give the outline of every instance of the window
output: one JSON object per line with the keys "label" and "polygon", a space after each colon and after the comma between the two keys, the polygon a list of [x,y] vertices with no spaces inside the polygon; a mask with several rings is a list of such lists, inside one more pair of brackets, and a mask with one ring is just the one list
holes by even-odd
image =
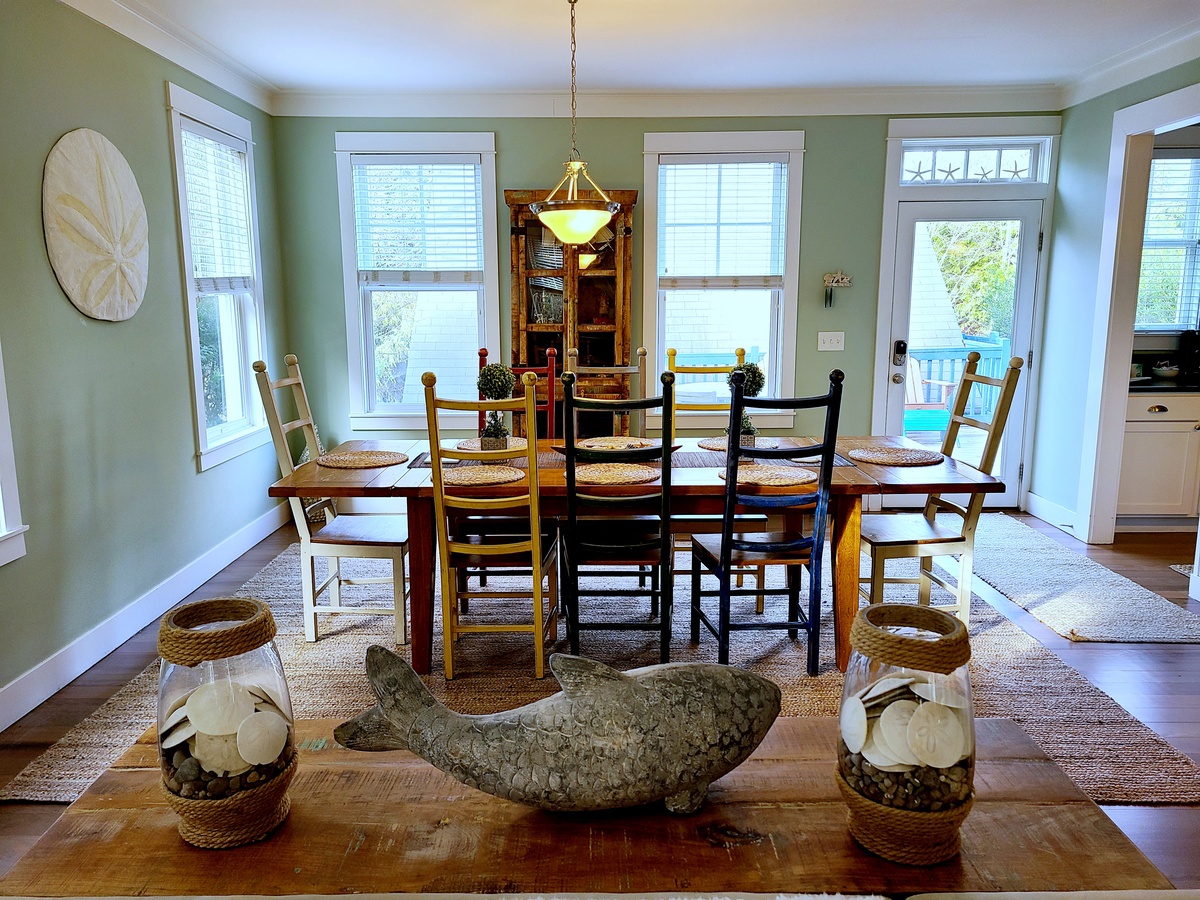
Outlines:
{"label": "window", "polygon": [[[762,367],[767,380],[766,394],[791,394],[794,383],[795,335],[799,231],[802,132],[704,134],[646,134],[647,242],[648,275],[645,295],[658,297],[654,310],[646,310],[646,343],[655,347],[659,368],[665,368],[667,347],[676,348],[681,365],[731,364],[737,347],[746,349],[746,359]],[[714,380],[681,382],[675,387],[679,396],[702,402],[718,402],[729,394],[723,376]],[[716,424],[720,415],[691,414],[689,426]],[[791,417],[782,416],[756,418],[762,425],[788,425]]]}
{"label": "window", "polygon": [[340,134],[336,136],[353,428],[423,428],[425,421],[422,373],[432,371],[438,376],[438,395],[465,399],[477,397],[478,349],[499,347],[496,207],[493,134]]}
{"label": "window", "polygon": [[259,276],[250,122],[173,85],[169,86],[190,338],[190,348],[199,468],[204,470],[270,440],[250,374],[251,362],[262,355],[263,304]]}
{"label": "window", "polygon": [[1049,176],[1047,139],[1029,138],[999,139],[994,138],[966,138],[955,140],[907,140],[903,142],[900,182],[904,185],[1027,183],[1045,183]]}
{"label": "window", "polygon": [[1197,328],[1200,323],[1200,149],[1157,149],[1151,167],[1135,326],[1139,331],[1172,331]]}
{"label": "window", "polygon": [[0,356],[0,566],[26,555],[24,534],[28,529],[22,522],[17,490],[16,470],[2,356]]}

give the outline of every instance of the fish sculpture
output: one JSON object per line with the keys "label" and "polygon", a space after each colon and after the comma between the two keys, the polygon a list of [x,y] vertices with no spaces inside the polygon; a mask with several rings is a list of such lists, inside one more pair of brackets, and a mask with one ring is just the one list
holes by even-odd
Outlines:
{"label": "fish sculpture", "polygon": [[781,695],[777,684],[744,670],[722,665],[694,663],[661,664],[623,672],[581,657],[553,653],[549,665],[563,691],[517,709],[486,715],[459,715],[436,700],[405,659],[382,646],[371,646],[366,653],[367,675],[380,704],[335,728],[335,739],[348,748],[368,751],[406,749],[465,784],[494,795],[549,810],[583,811],[633,806],[664,800],[668,811],[687,814],[702,807],[709,784],[740,765],[762,741],[780,711]]}

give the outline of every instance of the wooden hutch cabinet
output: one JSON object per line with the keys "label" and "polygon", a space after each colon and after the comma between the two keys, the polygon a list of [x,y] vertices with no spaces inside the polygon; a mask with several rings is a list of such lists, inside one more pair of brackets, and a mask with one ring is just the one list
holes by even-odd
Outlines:
{"label": "wooden hutch cabinet", "polygon": [[[621,205],[620,210],[592,244],[577,247],[561,245],[529,210],[529,204],[546,196],[548,190],[506,190],[503,195],[510,210],[511,242],[512,366],[545,366],[549,347],[556,348],[560,375],[566,367],[568,348],[577,348],[582,366],[628,366],[631,361],[632,220],[638,192],[634,190],[607,191],[610,198]],[[588,376],[580,379],[580,390],[591,397],[629,398],[628,376]],[[553,385],[557,402],[561,402],[562,387],[560,383]],[[581,197],[598,198],[594,191],[579,191]]]}

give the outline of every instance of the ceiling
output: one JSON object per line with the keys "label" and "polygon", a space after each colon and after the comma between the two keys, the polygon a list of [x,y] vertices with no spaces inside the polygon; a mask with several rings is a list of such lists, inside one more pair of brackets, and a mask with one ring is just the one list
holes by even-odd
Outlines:
{"label": "ceiling", "polygon": [[[1094,94],[1200,55],[1200,3],[1190,0],[732,0],[579,0],[577,7],[579,115],[599,114],[586,108],[588,95],[758,94],[837,93],[997,93],[1048,97],[1052,91],[1074,101],[1092,85]],[[62,0],[151,46],[156,42],[219,69],[267,99],[398,95],[553,94],[562,99],[569,84],[569,0],[126,0]]]}

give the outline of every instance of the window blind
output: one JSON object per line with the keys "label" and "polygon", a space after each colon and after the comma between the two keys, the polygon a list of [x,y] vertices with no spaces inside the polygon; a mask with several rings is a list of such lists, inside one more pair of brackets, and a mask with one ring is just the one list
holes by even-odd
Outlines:
{"label": "window blind", "polygon": [[254,279],[254,267],[246,152],[190,130],[185,127],[181,132],[183,163],[193,275],[196,291],[202,294],[218,290],[251,290]]}
{"label": "window blind", "polygon": [[357,158],[352,162],[357,248],[360,283],[482,283],[483,268],[483,233],[480,165],[476,163],[366,163]]}
{"label": "window blind", "polygon": [[1157,157],[1152,161],[1138,296],[1137,328],[1177,328],[1194,329],[1200,321],[1200,183],[1200,159]]}
{"label": "window blind", "polygon": [[659,284],[663,289],[742,288],[782,288],[785,261],[786,232],[787,158],[720,159],[706,156],[690,160],[674,157],[660,158],[658,212]]}

